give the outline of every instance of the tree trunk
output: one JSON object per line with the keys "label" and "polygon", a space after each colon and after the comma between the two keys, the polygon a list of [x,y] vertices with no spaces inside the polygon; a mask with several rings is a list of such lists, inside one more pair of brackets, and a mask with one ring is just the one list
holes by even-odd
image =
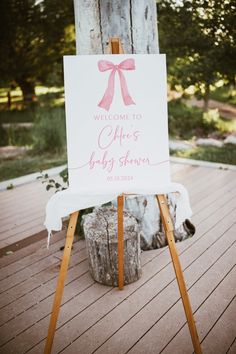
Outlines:
{"label": "tree trunk", "polygon": [[205,84],[205,93],[203,98],[204,102],[203,108],[204,112],[207,112],[209,107],[210,91],[210,86],[209,84]]}
{"label": "tree trunk", "polygon": [[[90,272],[94,280],[105,285],[116,286],[118,285],[118,248],[117,244],[118,240],[117,233],[117,209],[113,207],[101,207],[95,209],[93,213],[84,215],[83,218],[83,225],[87,249],[90,269]],[[139,227],[136,219],[130,214],[124,211],[124,284],[129,284],[139,279],[141,275],[141,267],[140,252],[141,254]]]}
{"label": "tree trunk", "polygon": [[36,98],[35,91],[35,85],[30,81],[26,80],[22,79],[24,80],[19,80],[19,85],[22,92],[23,98],[24,103],[30,103],[34,102]]}
{"label": "tree trunk", "polygon": [[155,0],[138,1],[134,0],[126,1],[128,0],[96,0],[92,1],[82,0],[74,0],[76,33],[76,40],[77,54],[101,54],[106,52],[108,41],[110,37],[120,37],[125,53],[158,53],[157,19],[156,12],[156,4]]}
{"label": "tree trunk", "polygon": [[9,110],[11,107],[11,91],[10,89],[7,93],[7,104]]}

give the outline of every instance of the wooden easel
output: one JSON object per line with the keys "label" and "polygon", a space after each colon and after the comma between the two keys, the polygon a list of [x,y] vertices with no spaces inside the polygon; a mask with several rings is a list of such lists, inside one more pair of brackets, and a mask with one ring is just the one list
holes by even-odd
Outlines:
{"label": "wooden easel", "polygon": [[[195,353],[198,354],[202,353],[195,323],[188,295],[184,278],[175,243],[174,235],[173,233],[174,229],[165,195],[157,195],[156,197],[159,208],[172,260],[182,300],[190,332]],[[58,279],[56,291],[53,304],[48,333],[44,353],[49,354],[51,353],[58,315],[64,288],[64,284],[67,273],[70,256],[74,237],[75,229],[79,213],[79,210],[71,214],[67,232],[64,252]],[[118,284],[119,290],[122,290],[124,285],[124,250],[123,227],[123,217],[124,193],[118,197],[117,202],[118,232]],[[119,38],[111,38],[109,41],[108,50],[108,54],[123,54],[124,52]]]}

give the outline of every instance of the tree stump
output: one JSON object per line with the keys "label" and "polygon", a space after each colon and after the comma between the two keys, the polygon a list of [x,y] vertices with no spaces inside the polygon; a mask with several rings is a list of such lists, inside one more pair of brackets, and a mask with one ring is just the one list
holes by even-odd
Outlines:
{"label": "tree stump", "polygon": [[[100,207],[95,209],[91,214],[86,214],[83,218],[83,225],[88,255],[90,272],[94,280],[105,285],[114,286],[118,286],[118,249],[117,244],[118,240],[117,229],[117,208],[113,207]],[[140,246],[140,237],[138,224],[135,218],[128,212],[124,211],[123,217],[124,227],[124,284],[128,284],[138,280],[141,276],[141,266],[140,255],[141,251]]]}

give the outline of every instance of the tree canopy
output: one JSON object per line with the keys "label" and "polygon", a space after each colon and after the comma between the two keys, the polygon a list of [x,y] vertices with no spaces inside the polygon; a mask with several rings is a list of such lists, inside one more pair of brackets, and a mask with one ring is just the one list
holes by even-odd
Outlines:
{"label": "tree canopy", "polygon": [[158,16],[159,22],[160,44],[161,51],[167,53],[167,57],[169,66],[170,81],[173,85],[180,84],[185,88],[191,85],[195,85],[198,92],[204,95],[207,100],[209,92],[209,87],[221,78],[223,78],[231,83],[235,83],[235,69],[236,45],[235,41],[236,37],[236,29],[235,25],[236,11],[236,3],[232,0],[185,0],[181,1],[167,0],[158,1]]}
{"label": "tree canopy", "polygon": [[34,93],[34,88],[37,83],[46,83],[50,79],[50,75],[54,74],[53,80],[57,84],[62,82],[61,76],[62,54],[72,54],[75,52],[73,2],[72,0],[63,1],[59,4],[57,0],[44,0],[40,1],[30,0],[1,0],[0,5],[0,70],[1,84],[8,86],[12,84],[19,85],[25,98],[30,98]]}

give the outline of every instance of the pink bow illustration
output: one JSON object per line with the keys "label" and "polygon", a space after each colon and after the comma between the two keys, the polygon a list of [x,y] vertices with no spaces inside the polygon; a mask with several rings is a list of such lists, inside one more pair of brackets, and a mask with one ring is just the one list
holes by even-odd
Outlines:
{"label": "pink bow illustration", "polygon": [[128,105],[135,104],[128,91],[128,90],[125,77],[122,71],[123,70],[135,70],[135,64],[134,59],[127,59],[123,61],[118,65],[116,65],[109,61],[103,60],[99,60],[98,65],[99,71],[103,72],[109,70],[111,70],[110,77],[109,75],[108,85],[106,90],[102,99],[99,103],[98,106],[105,109],[105,110],[109,111],[111,103],[112,103],[114,94],[114,85],[115,73],[118,71],[119,76],[120,80],[121,91],[123,99],[125,105]]}

